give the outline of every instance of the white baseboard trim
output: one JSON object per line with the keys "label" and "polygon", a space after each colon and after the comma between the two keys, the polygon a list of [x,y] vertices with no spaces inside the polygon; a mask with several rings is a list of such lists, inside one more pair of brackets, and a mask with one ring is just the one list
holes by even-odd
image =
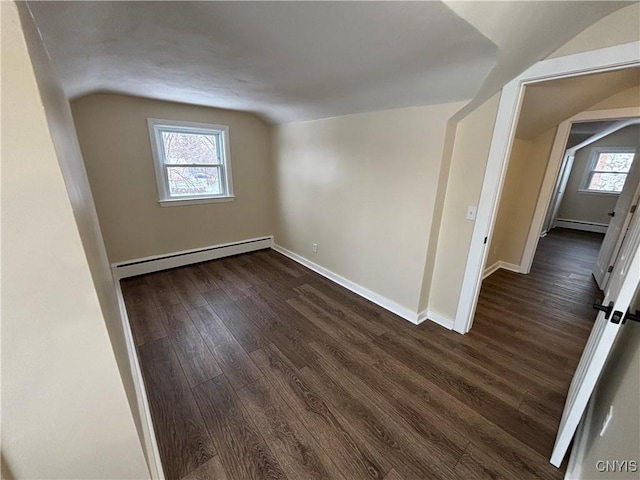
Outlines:
{"label": "white baseboard trim", "polygon": [[419,324],[426,320],[429,320],[449,330],[453,330],[454,326],[454,320],[449,318],[442,314],[429,310],[425,310],[418,315],[418,324]]}
{"label": "white baseboard trim", "polygon": [[606,233],[608,226],[607,224],[595,223],[581,221],[577,220],[567,219],[557,219],[555,222],[555,227],[558,227],[583,231],[593,232],[600,233]]}
{"label": "white baseboard trim", "polygon": [[490,266],[485,268],[482,279],[484,280],[485,279],[500,268],[500,261],[499,261],[494,263],[494,264]]}
{"label": "white baseboard trim", "polygon": [[500,261],[500,268],[517,273],[522,273],[521,267],[518,265],[506,262],[505,262]]}
{"label": "white baseboard trim", "polygon": [[134,385],[141,425],[146,458],[148,467],[150,471],[151,479],[156,480],[165,480],[157,442],[151,416],[150,408],[136,352],[134,341],[119,280],[116,277],[115,267],[112,267],[116,295],[125,338],[130,368]]}
{"label": "white baseboard trim", "polygon": [[416,325],[420,323],[419,317],[418,313],[414,312],[407,308],[399,304],[337,274],[323,267],[318,265],[303,257],[281,246],[274,243],[271,248],[332,281],[372,302],[391,312]]}
{"label": "white baseboard trim", "polygon": [[484,269],[483,280],[499,269],[503,269],[517,273],[523,273],[521,267],[518,265],[501,261],[499,261]]}
{"label": "white baseboard trim", "polygon": [[168,254],[137,259],[112,264],[112,269],[116,279],[120,279],[188,265],[253,251],[269,248],[273,245],[273,236],[269,236],[230,243],[183,251]]}

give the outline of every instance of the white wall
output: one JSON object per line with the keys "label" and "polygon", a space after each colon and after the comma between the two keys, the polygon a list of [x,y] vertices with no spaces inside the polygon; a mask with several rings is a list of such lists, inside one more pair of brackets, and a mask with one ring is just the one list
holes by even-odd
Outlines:
{"label": "white wall", "polygon": [[[248,239],[272,234],[272,178],[270,169],[271,127],[254,114],[132,97],[123,95],[97,94],[75,100],[71,106],[110,262],[118,262]],[[159,205],[147,118],[154,118],[228,125],[235,200],[233,202],[165,207]]]}
{"label": "white wall", "polygon": [[[278,244],[336,273],[413,312],[417,313],[433,216],[447,121],[461,107],[461,103],[391,110],[281,125],[277,128],[274,161],[276,204],[275,240]],[[319,244],[317,255],[312,253],[312,243]]]}
{"label": "white wall", "polygon": [[114,352],[119,350],[117,335],[112,335],[113,347],[105,323],[115,322],[113,305],[101,304],[109,282],[99,262],[104,259],[94,221],[89,192],[82,180],[82,168],[73,175],[66,175],[81,164],[68,106],[51,71],[39,37],[24,5],[20,4],[23,27],[14,2],[2,2],[2,196],[2,341],[2,448],[3,476],[10,478],[54,478],[67,479],[110,478],[148,478],[149,474],[123,384],[126,379],[125,371],[118,369]]}
{"label": "white wall", "polygon": [[610,218],[607,213],[613,211],[618,199],[618,195],[605,195],[580,192],[583,187],[586,172],[590,167],[593,150],[599,147],[627,147],[636,149],[640,140],[640,126],[634,125],[620,130],[577,151],[567,185],[559,211],[558,218],[608,225]]}

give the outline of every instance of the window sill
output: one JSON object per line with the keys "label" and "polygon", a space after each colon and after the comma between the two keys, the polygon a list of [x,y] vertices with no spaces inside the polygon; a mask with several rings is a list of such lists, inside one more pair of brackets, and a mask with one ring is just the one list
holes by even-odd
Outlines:
{"label": "window sill", "polygon": [[235,196],[225,196],[223,197],[200,198],[184,199],[175,199],[159,200],[160,206],[163,207],[170,207],[203,204],[220,203],[231,202],[235,200]]}
{"label": "window sill", "polygon": [[584,189],[577,190],[579,194],[589,195],[602,196],[618,197],[620,194],[619,192],[601,192],[588,190]]}

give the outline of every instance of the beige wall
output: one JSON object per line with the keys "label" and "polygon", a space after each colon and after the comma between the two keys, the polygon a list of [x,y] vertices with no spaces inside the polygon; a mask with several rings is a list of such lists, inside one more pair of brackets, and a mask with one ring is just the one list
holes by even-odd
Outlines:
{"label": "beige wall", "polygon": [[[123,324],[118,305],[113,280],[95,207],[76,133],[69,103],[62,90],[58,79],[52,68],[39,36],[35,33],[26,36],[39,90],[45,107],[45,112],[76,223],[87,259],[115,356],[140,438],[145,436],[141,420],[143,416],[136,394],[130,360],[128,356]],[[25,26],[32,26],[33,22],[28,16],[28,10],[21,5],[20,9],[26,15]]]}
{"label": "beige wall", "polygon": [[[271,127],[253,114],[117,95],[95,94],[73,101],[72,109],[110,262],[117,262],[253,238],[272,234],[271,184],[272,180],[269,166]],[[229,131],[235,202],[163,207],[159,203],[146,118],[156,118],[228,125]]]}
{"label": "beige wall", "polygon": [[428,242],[427,255],[424,269],[418,309],[421,313],[427,309],[432,282],[438,248],[438,240],[444,212],[444,204],[446,197],[446,192],[453,154],[453,149],[458,123],[454,116],[447,123],[441,167],[436,191],[436,195],[432,225]]}
{"label": "beige wall", "polygon": [[508,239],[511,222],[517,210],[517,202],[513,203],[513,199],[517,197],[522,174],[526,168],[526,164],[530,155],[532,141],[515,138],[513,142],[512,150],[510,155],[502,193],[502,198],[498,208],[493,236],[489,245],[489,250],[485,267],[489,268],[499,261],[506,261],[500,257],[512,257],[509,251],[509,244]]}
{"label": "beige wall", "polygon": [[638,27],[640,20],[640,3],[634,2],[633,4],[614,12],[586,29],[553,53],[547,58],[554,58],[588,51],[632,42],[636,42],[640,41],[640,30]]}
{"label": "beige wall", "polygon": [[438,241],[437,250],[428,303],[429,310],[453,319],[456,312],[474,225],[473,221],[466,220],[467,205],[478,205],[485,170],[499,101],[499,93],[490,99],[460,122],[457,128]]}
{"label": "beige wall", "polygon": [[555,127],[528,141],[516,139],[511,153],[493,236],[492,237],[486,266],[489,267],[500,261],[516,265],[520,265],[543,180],[556,133]]}
{"label": "beige wall", "polygon": [[[461,107],[460,103],[400,109],[282,125],[277,128],[275,161],[276,187],[276,243],[412,311],[417,312],[442,156],[447,120]],[[312,243],[319,244],[317,255],[312,253]]]}
{"label": "beige wall", "polygon": [[111,307],[101,305],[96,289],[105,288],[99,268],[92,270],[89,263],[100,262],[100,245],[90,245],[98,234],[91,219],[91,206],[81,178],[75,180],[65,175],[70,165],[65,163],[79,160],[68,109],[49,67],[36,30],[22,4],[24,31],[14,3],[1,2],[2,28],[2,273],[5,280],[2,284],[2,446],[3,476],[17,478],[149,478],[147,468],[105,323]]}
{"label": "beige wall", "polygon": [[611,218],[606,213],[613,211],[618,199],[618,195],[607,195],[583,193],[579,191],[583,186],[586,171],[589,167],[593,150],[599,147],[626,147],[637,148],[640,138],[640,126],[636,125],[624,128],[588,146],[577,151],[562,202],[559,211],[558,218],[563,219],[576,220],[593,223],[608,224]]}
{"label": "beige wall", "polygon": [[635,106],[636,107],[640,107],[640,86],[636,86],[618,93],[594,105],[587,110],[594,111],[610,109],[623,108]]}

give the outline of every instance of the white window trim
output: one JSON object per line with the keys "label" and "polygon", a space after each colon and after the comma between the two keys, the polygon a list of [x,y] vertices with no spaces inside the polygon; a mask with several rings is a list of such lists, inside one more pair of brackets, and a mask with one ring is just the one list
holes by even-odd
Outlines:
{"label": "white window trim", "polygon": [[[230,202],[234,200],[231,162],[229,139],[229,127],[225,125],[210,124],[151,118],[147,119],[159,200],[158,201],[162,207],[168,207],[211,203]],[[223,152],[221,182],[222,180],[225,194],[219,195],[206,195],[170,197],[165,170],[164,150],[161,148],[162,142],[159,129],[163,127],[193,133],[209,134],[213,132],[220,134],[221,148]]]}
{"label": "white window trim", "polygon": [[[612,192],[592,190],[588,188],[590,181],[592,172],[593,172],[600,154],[605,153],[632,153],[636,154],[635,148],[631,147],[606,147],[592,147],[590,154],[590,158],[586,165],[585,171],[584,171],[581,183],[581,187],[578,191],[578,193],[583,194],[603,196],[619,196],[621,192]],[[634,163],[637,159],[634,156]]]}

